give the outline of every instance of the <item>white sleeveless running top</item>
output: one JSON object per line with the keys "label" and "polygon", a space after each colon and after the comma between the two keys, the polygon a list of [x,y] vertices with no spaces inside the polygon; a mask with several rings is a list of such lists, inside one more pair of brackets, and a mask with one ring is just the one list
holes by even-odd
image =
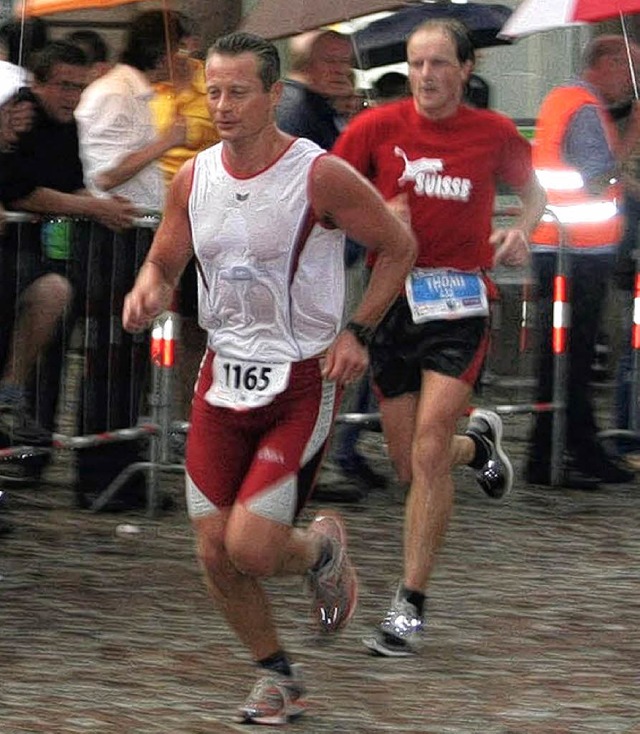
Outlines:
{"label": "white sleeveless running top", "polygon": [[249,178],[239,178],[227,171],[222,161],[222,143],[197,154],[188,206],[195,254],[198,261],[199,324],[208,331],[208,346],[216,352],[231,358],[261,361],[294,362],[316,355],[327,348],[339,331],[344,300],[344,234],[338,230],[329,230],[314,222],[308,198],[308,177],[315,160],[325,152],[312,141],[298,137],[270,167]]}

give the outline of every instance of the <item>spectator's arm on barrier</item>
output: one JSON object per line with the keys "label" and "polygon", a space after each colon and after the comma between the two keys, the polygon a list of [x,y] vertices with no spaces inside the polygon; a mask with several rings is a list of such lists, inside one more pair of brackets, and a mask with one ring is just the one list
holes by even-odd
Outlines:
{"label": "spectator's arm on barrier", "polygon": [[83,193],[66,193],[44,187],[38,187],[28,195],[12,202],[12,206],[17,209],[36,213],[83,217],[95,220],[113,230],[118,231],[132,226],[133,219],[138,213],[134,204],[122,197],[99,198]]}
{"label": "spectator's arm on barrier", "polygon": [[513,267],[523,266],[527,263],[529,256],[529,237],[543,213],[546,203],[546,196],[535,175],[532,174],[527,184],[517,191],[522,204],[522,208],[518,220],[513,227],[495,229],[490,238],[490,243],[495,247],[494,262],[494,267],[501,264]]}
{"label": "spectator's arm on barrier", "polygon": [[125,298],[123,313],[123,324],[125,329],[132,332],[143,330],[161,313],[168,308],[183,270],[193,254],[190,224],[188,214],[188,200],[192,177],[193,160],[190,160],[178,171],[169,189],[162,219],[145,262],[139,272],[132,290]]}
{"label": "spectator's arm on barrier", "polygon": [[[338,227],[354,240],[376,253],[376,261],[373,267],[368,288],[351,319],[364,327],[376,327],[401,290],[415,259],[417,246],[410,228],[387,206],[379,193],[371,184],[346,162],[332,155],[320,157],[314,167],[310,182],[310,198],[314,211],[320,222]],[[367,351],[351,331],[343,331],[328,350],[324,373],[327,378],[341,382],[350,382],[360,377],[368,367]]]}
{"label": "spectator's arm on barrier", "polygon": [[110,229],[118,231],[132,227],[134,217],[139,216],[139,212],[135,204],[124,197],[117,195],[107,198],[97,198],[89,195],[91,202],[91,206],[92,218],[99,222]]}

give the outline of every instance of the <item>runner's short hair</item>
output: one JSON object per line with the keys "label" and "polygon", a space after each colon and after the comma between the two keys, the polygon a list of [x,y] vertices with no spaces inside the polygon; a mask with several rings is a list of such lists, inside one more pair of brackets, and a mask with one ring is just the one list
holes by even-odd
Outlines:
{"label": "runner's short hair", "polygon": [[279,54],[274,44],[258,35],[242,32],[235,32],[217,39],[209,49],[207,59],[216,54],[224,56],[237,56],[247,52],[253,54],[258,58],[259,76],[262,82],[264,91],[269,91],[275,82],[280,79],[281,70]]}
{"label": "runner's short hair", "polygon": [[467,28],[463,23],[455,19],[443,19],[428,20],[422,23],[415,28],[408,37],[407,44],[416,33],[425,30],[440,30],[450,37],[455,47],[458,61],[462,64],[469,62],[475,65],[475,49],[471,37]]}

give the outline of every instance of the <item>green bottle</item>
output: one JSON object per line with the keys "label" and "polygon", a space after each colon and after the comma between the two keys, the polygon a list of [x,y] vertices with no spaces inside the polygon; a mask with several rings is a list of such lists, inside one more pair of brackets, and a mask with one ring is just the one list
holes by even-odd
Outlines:
{"label": "green bottle", "polygon": [[63,218],[49,219],[41,224],[41,239],[46,257],[55,260],[69,260],[71,251],[71,243],[72,223],[69,219]]}

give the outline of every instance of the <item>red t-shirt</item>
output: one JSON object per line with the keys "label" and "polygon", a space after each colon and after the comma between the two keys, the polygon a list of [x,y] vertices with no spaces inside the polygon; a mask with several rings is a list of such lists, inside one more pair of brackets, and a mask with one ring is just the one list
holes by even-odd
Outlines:
{"label": "red t-shirt", "polygon": [[420,245],[416,265],[420,267],[445,267],[464,270],[492,267],[493,248],[488,241],[491,232],[497,182],[501,181],[517,189],[528,182],[532,174],[530,143],[519,134],[512,120],[493,111],[460,106],[454,115],[444,120],[432,121],[417,113],[412,98],[363,112],[355,117],[338,139],[331,152],[346,160],[373,182],[386,200],[402,192],[408,192],[412,226]]}

